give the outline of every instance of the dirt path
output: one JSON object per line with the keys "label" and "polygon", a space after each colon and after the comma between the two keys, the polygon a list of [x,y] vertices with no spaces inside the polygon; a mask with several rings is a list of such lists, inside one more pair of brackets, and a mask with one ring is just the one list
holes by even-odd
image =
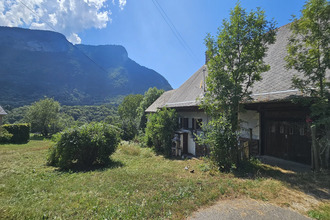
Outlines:
{"label": "dirt path", "polygon": [[188,218],[190,220],[234,220],[238,219],[253,220],[280,220],[289,219],[302,220],[306,220],[311,219],[298,213],[290,209],[284,208],[264,202],[251,199],[236,199],[232,200],[222,200],[218,202],[212,206],[198,211]]}

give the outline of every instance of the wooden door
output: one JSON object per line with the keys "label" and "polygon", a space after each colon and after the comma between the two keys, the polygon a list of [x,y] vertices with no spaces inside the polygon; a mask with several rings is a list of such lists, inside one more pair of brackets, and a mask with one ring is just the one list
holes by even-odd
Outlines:
{"label": "wooden door", "polygon": [[267,155],[273,156],[302,163],[310,164],[311,158],[310,159],[311,153],[310,155],[311,144],[309,135],[307,129],[306,123],[303,121],[294,121],[270,120],[266,120],[265,127],[265,149],[264,153]]}

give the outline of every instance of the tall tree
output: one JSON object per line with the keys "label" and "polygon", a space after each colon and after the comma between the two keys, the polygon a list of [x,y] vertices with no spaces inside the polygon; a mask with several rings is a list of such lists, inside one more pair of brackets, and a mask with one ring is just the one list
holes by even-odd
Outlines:
{"label": "tall tree", "polygon": [[292,68],[303,74],[303,77],[295,76],[293,79],[293,85],[297,88],[311,96],[323,98],[325,97],[326,77],[325,75],[330,66],[330,3],[326,0],[308,0],[303,8],[301,18],[298,19],[294,17],[294,20],[291,25],[292,34],[289,40],[288,49],[288,55],[286,58],[288,68]]}
{"label": "tall tree", "polygon": [[46,98],[44,99],[39,101],[32,104],[28,109],[26,117],[26,121],[30,123],[31,123],[31,130],[35,132],[39,132],[44,136],[48,136],[51,134],[55,133],[57,130],[57,124],[59,117],[60,106],[59,102],[55,101],[51,98]]}
{"label": "tall tree", "polygon": [[[275,22],[266,20],[264,11],[259,9],[248,13],[238,3],[230,13],[230,20],[223,20],[222,25],[219,29],[218,34],[216,39],[208,34],[205,40],[207,48],[207,55],[209,59],[208,65],[207,90],[201,106],[213,117],[212,123],[217,129],[220,139],[213,139],[218,135],[206,135],[206,141],[215,147],[221,149],[213,149],[214,157],[220,166],[226,169],[237,161],[238,146],[237,137],[239,130],[238,112],[241,110],[239,106],[242,100],[249,98],[250,93],[249,88],[257,81],[261,79],[261,73],[269,70],[270,67],[263,62],[269,44],[275,43]],[[231,160],[224,160],[219,154],[230,155]],[[215,142],[222,143],[217,145]]]}
{"label": "tall tree", "polygon": [[140,93],[135,95],[129,95],[125,97],[123,101],[118,107],[118,113],[120,117],[121,125],[122,131],[123,129],[122,138],[125,140],[129,140],[133,139],[138,132],[137,127],[137,108],[139,107],[143,97]]}
{"label": "tall tree", "polygon": [[121,118],[127,118],[125,119],[135,120],[137,116],[137,109],[139,106],[143,98],[144,97],[140,94],[132,95],[133,94],[126,96],[123,101],[118,107],[118,113]]}
{"label": "tall tree", "polygon": [[[328,89],[330,85],[326,78],[326,74],[330,67],[330,3],[326,0],[308,0],[305,4],[301,12],[301,17],[298,19],[294,17],[291,27],[292,34],[287,47],[288,51],[288,55],[286,58],[287,64],[287,68],[296,70],[301,74],[293,77],[292,82],[294,87],[297,88],[305,94],[312,98],[303,101],[311,107],[311,116],[313,120],[312,127],[316,126],[315,128],[319,141],[324,143],[320,150],[315,150],[316,157],[313,163],[317,162],[317,158],[324,157],[322,165],[328,164],[330,149],[329,143],[330,139],[330,104],[329,100],[330,96]],[[318,155],[322,152],[328,155]]]}
{"label": "tall tree", "polygon": [[149,88],[144,94],[143,100],[142,100],[138,109],[137,110],[138,129],[143,130],[143,132],[146,126],[147,119],[145,111],[150,105],[164,93],[164,90],[160,90],[155,87],[151,88]]}

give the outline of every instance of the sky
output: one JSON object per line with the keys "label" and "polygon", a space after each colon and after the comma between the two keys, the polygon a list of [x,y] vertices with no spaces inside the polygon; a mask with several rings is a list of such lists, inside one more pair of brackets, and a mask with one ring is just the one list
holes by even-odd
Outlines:
{"label": "sky", "polygon": [[[65,35],[69,41],[75,44],[79,43],[93,45],[123,45],[128,52],[129,57],[141,65],[156,71],[165,77],[174,89],[179,87],[205,63],[205,49],[204,40],[207,33],[216,36],[218,28],[221,24],[223,19],[228,19],[230,11],[236,4],[237,0],[0,0],[0,26],[6,26],[57,31]],[[268,20],[274,19],[279,27],[289,23],[292,15],[299,16],[305,0],[240,0],[241,6],[248,11],[254,10],[258,7],[264,10]]]}

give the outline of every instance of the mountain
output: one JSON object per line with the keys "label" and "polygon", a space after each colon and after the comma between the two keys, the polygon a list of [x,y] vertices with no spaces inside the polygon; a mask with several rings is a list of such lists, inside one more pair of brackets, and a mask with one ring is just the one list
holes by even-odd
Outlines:
{"label": "mountain", "polygon": [[150,87],[156,87],[160,89],[168,90],[172,88],[165,78],[155,71],[142,66],[130,59],[126,50],[123,46],[113,45],[89,46],[91,45],[74,45],[67,41],[62,34],[50,31],[33,30],[18,28],[0,27],[0,105],[22,106],[38,100],[46,96],[51,97],[63,104],[68,105],[88,105],[106,103],[118,96],[130,94],[144,93]]}

